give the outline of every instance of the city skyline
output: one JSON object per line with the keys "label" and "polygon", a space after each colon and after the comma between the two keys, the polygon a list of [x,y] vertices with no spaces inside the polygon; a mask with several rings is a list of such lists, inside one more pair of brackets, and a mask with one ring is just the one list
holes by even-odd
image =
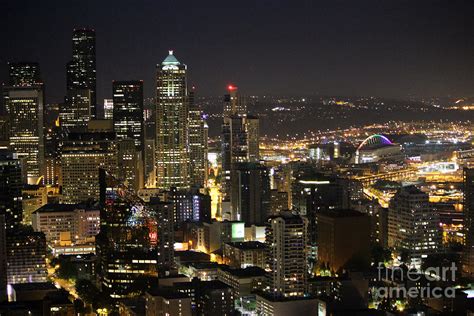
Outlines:
{"label": "city skyline", "polygon": [[[158,3],[144,2],[128,8],[124,2],[103,2],[83,1],[65,6],[62,2],[50,1],[39,6],[31,1],[25,1],[29,4],[24,11],[17,3],[8,3],[6,9],[9,13],[0,32],[9,42],[1,53],[0,80],[6,81],[5,61],[31,61],[40,63],[47,88],[47,103],[62,101],[64,86],[64,68],[71,50],[70,33],[73,28],[94,28],[97,34],[97,103],[111,96],[109,85],[112,80],[144,80],[145,97],[153,97],[153,66],[159,63],[163,52],[173,48],[190,66],[190,83],[196,86],[202,95],[219,95],[228,83],[238,83],[248,94],[303,95],[373,95],[402,98],[413,95],[420,96],[472,95],[470,88],[474,83],[472,50],[473,22],[468,18],[474,11],[474,5],[468,1],[418,1],[414,3],[406,1],[388,2],[382,5],[374,1],[361,1],[356,4],[339,1],[328,3],[322,1],[294,3],[288,1],[247,3],[220,4],[214,1],[199,5],[178,1]],[[8,28],[16,18],[33,27]],[[120,13],[127,9],[127,19]],[[39,19],[52,20],[43,24]]]}
{"label": "city skyline", "polygon": [[[211,316],[474,315],[474,71],[470,23],[466,17],[474,3],[458,0],[383,1],[324,1],[244,0],[235,3],[163,1],[117,2],[83,0],[66,5],[54,0],[39,4],[28,1],[6,4],[5,48],[0,53],[0,152],[0,315],[89,316],[141,315],[146,316]],[[3,66],[9,74],[3,80]]]}

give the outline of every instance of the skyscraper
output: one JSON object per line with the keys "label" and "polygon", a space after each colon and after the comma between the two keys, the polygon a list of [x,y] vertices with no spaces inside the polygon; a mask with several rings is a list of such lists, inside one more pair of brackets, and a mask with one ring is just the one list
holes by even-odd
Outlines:
{"label": "skyscraper", "polygon": [[44,88],[42,83],[39,79],[39,68],[37,64],[33,63],[17,63],[9,65],[10,77],[9,82],[15,85],[3,87],[3,94],[5,109],[9,115],[10,127],[10,134],[9,141],[11,150],[19,156],[17,157],[25,162],[27,179],[29,184],[35,184],[44,174],[45,161],[44,132]]}
{"label": "skyscraper", "polygon": [[74,88],[67,91],[67,95],[65,101],[61,106],[60,111],[60,121],[61,127],[65,128],[67,132],[80,129],[85,130],[89,121],[91,118],[91,97],[92,97],[90,89],[79,89]]}
{"label": "skyscraper", "polygon": [[174,217],[173,204],[168,202],[162,202],[157,198],[151,198],[149,205],[150,208],[156,216],[158,233],[157,238],[157,258],[158,272],[160,276],[170,275],[175,273],[174,252]]}
{"label": "skyscraper", "polygon": [[92,118],[97,118],[96,87],[96,39],[95,30],[91,29],[74,29],[72,37],[72,60],[67,65],[67,90],[82,89],[90,89],[90,113]]}
{"label": "skyscraper", "polygon": [[100,219],[101,229],[96,238],[97,259],[97,268],[102,290],[113,298],[122,298],[136,294],[145,289],[146,285],[141,282],[147,277],[157,276],[157,259],[159,255],[157,248],[157,219],[144,202],[119,181],[104,170],[100,168]]}
{"label": "skyscraper", "polygon": [[195,98],[195,91],[194,89],[189,92],[189,145],[190,167],[190,173],[191,185],[200,187],[204,187],[206,185],[208,168],[208,161],[207,157],[208,151],[208,127],[204,117],[204,113],[196,103]]}
{"label": "skyscraper", "polygon": [[127,139],[133,140],[138,151],[142,151],[143,148],[144,136],[143,95],[143,81],[113,81],[113,115],[114,129],[118,140]]}
{"label": "skyscraper", "polygon": [[157,66],[156,115],[156,170],[157,176],[156,187],[169,190],[172,186],[181,189],[189,188],[189,156],[187,143],[188,137],[188,109],[187,86],[186,78],[187,68],[186,64],[181,64],[170,50],[169,54],[161,64]]}
{"label": "skyscraper", "polygon": [[229,200],[231,192],[232,172],[234,164],[245,162],[259,162],[259,117],[248,115],[246,98],[238,93],[238,88],[233,85],[227,86],[228,94],[224,95],[223,121],[222,130],[222,138],[221,142],[222,150],[223,191],[223,200]]}
{"label": "skyscraper", "polygon": [[463,184],[464,198],[463,204],[464,210],[464,228],[465,248],[463,256],[463,269],[467,274],[472,275],[474,274],[474,168],[465,168],[463,171],[464,186]]}
{"label": "skyscraper", "polygon": [[12,153],[1,151],[0,154],[0,215],[4,215],[5,224],[7,229],[12,229],[18,226],[22,220],[22,182],[21,175],[22,177],[20,161],[13,157]]}
{"label": "skyscraper", "polygon": [[38,63],[30,62],[20,62],[16,63],[8,63],[9,71],[9,77],[8,86],[29,86],[37,84],[41,82],[40,75],[40,69]]}
{"label": "skyscraper", "polygon": [[243,221],[246,225],[263,224],[266,220],[270,213],[270,182],[268,169],[264,165],[248,162],[250,163],[239,163],[235,165],[232,174],[232,188],[231,201],[233,214],[232,219]]}
{"label": "skyscraper", "polygon": [[400,188],[390,202],[388,217],[388,246],[403,250],[408,251],[411,257],[418,258],[435,252],[440,248],[441,242],[441,233],[439,227],[439,215],[429,204],[429,196],[414,186],[408,186]]}
{"label": "skyscraper", "polygon": [[260,134],[259,131],[260,121],[258,117],[252,115],[248,115],[245,120],[246,125],[248,154],[248,160],[251,162],[258,162],[260,158],[259,151]]}
{"label": "skyscraper", "polygon": [[116,175],[117,163],[117,146],[114,133],[108,132],[90,132],[88,133],[70,133],[68,139],[64,143],[62,148],[61,159],[63,202],[70,204],[80,203],[90,199],[95,200],[99,200],[99,168],[103,168]]}
{"label": "skyscraper", "polygon": [[274,217],[269,217],[266,233],[266,243],[269,250],[267,258],[267,264],[270,269],[269,276],[268,292],[275,297],[289,297],[302,296],[306,293],[307,273],[307,246],[307,236],[308,222],[305,218],[287,211],[285,211]]}

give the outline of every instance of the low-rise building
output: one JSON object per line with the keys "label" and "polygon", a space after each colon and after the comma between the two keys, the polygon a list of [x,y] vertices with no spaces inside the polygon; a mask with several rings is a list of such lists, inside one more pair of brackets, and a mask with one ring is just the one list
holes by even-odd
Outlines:
{"label": "low-rise building", "polygon": [[93,206],[77,204],[47,204],[34,212],[32,217],[34,230],[45,234],[48,245],[53,248],[60,246],[69,246],[79,244],[94,243],[94,237],[100,232],[100,212],[98,206]]}
{"label": "low-rise building", "polygon": [[266,253],[267,249],[265,244],[257,241],[249,241],[247,242],[229,242],[224,244],[223,249],[224,262],[230,266],[234,268],[244,268],[254,266],[264,269],[266,262]]}

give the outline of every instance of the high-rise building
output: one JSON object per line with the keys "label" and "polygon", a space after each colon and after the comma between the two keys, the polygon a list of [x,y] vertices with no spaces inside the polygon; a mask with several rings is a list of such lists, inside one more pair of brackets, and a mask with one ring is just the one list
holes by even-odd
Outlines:
{"label": "high-rise building", "polygon": [[342,180],[336,177],[326,175],[316,172],[313,167],[303,164],[304,165],[294,166],[293,175],[293,179],[291,187],[292,195],[292,209],[307,217],[309,222],[308,237],[310,249],[309,257],[313,263],[316,258],[318,226],[317,214],[323,211],[339,209],[347,209],[349,206],[349,200],[347,194],[347,190],[344,186]]}
{"label": "high-rise building", "polygon": [[60,113],[60,122],[61,126],[67,131],[76,130],[80,129],[85,130],[91,117],[91,97],[92,97],[90,89],[84,89],[76,88],[74,89],[68,89],[67,94],[65,101],[61,106]]}
{"label": "high-rise building", "polygon": [[149,277],[157,277],[157,261],[160,254],[157,248],[157,239],[160,234],[157,230],[157,218],[153,211],[137,196],[119,181],[104,170],[100,168],[100,222],[101,226],[100,233],[96,236],[97,268],[100,283],[103,291],[113,298],[123,298],[137,294],[146,288],[142,281]]}
{"label": "high-rise building", "polygon": [[143,147],[144,137],[143,94],[143,81],[113,81],[113,113],[114,129],[118,140],[127,139],[131,139],[133,140],[138,151],[142,151]]}
{"label": "high-rise building", "polygon": [[260,121],[258,117],[252,115],[248,115],[245,120],[246,126],[248,149],[248,160],[251,162],[258,162],[260,159],[259,148],[259,144],[260,136],[259,129]]}
{"label": "high-rise building", "polygon": [[13,153],[5,151],[0,151],[0,214],[5,216],[6,229],[13,229],[21,223],[22,219],[22,175],[20,161],[14,158]]}
{"label": "high-rise building", "polygon": [[247,103],[246,97],[239,94],[238,91],[238,87],[233,85],[228,85],[227,87],[228,93],[224,95],[224,109],[223,111],[224,117],[228,117],[236,115],[239,116],[245,116],[247,113]]}
{"label": "high-rise building", "polygon": [[180,224],[186,221],[206,222],[210,222],[211,218],[211,199],[210,195],[204,194],[197,189],[194,188],[190,190],[178,190],[175,188],[171,188],[171,190],[164,192],[164,201],[172,203],[175,224]]}
{"label": "high-rise building", "polygon": [[42,83],[39,79],[39,69],[37,64],[31,63],[18,63],[14,64],[10,64],[10,78],[9,82],[15,84],[3,87],[3,97],[5,109],[9,116],[10,130],[9,144],[12,151],[18,155],[18,158],[24,161],[26,165],[25,173],[27,174],[27,180],[29,184],[35,184],[44,174],[45,159],[44,134],[44,88]]}
{"label": "high-rise building", "polygon": [[141,153],[143,152],[137,150],[133,139],[123,139],[117,141],[118,148],[117,165],[117,177],[121,180],[132,189],[136,190],[140,189],[143,185],[143,163]]}
{"label": "high-rise building", "polygon": [[197,104],[195,100],[195,91],[194,89],[189,92],[189,146],[190,168],[190,178],[192,186],[202,187],[206,186],[208,170],[208,162],[207,158],[208,150],[208,126],[205,120],[203,111]]}
{"label": "high-rise building", "polygon": [[439,216],[434,209],[430,207],[428,194],[423,192],[413,185],[400,188],[390,202],[388,217],[388,246],[407,251],[412,258],[420,258],[431,253],[435,253],[439,250],[441,243],[441,233],[439,227]]}
{"label": "high-rise building", "polygon": [[188,107],[187,84],[186,80],[187,66],[179,62],[170,50],[169,54],[161,64],[157,66],[156,112],[156,170],[157,176],[156,187],[169,190],[172,186],[181,189],[189,188],[188,122]]}
{"label": "high-rise building", "polygon": [[40,68],[38,63],[30,62],[19,62],[17,63],[12,62],[8,63],[9,71],[9,77],[8,86],[31,86],[36,84],[41,83],[40,74]]}
{"label": "high-rise building", "polygon": [[317,214],[318,226],[317,245],[318,243],[318,261],[323,264],[327,264],[330,270],[336,272],[343,268],[368,268],[370,255],[369,253],[370,241],[370,218],[365,214],[352,210],[333,210],[331,211],[322,211]]}
{"label": "high-rise building", "polygon": [[7,275],[9,284],[47,282],[46,257],[46,251],[47,249],[45,235],[42,233],[33,232],[31,228],[27,227],[22,227],[21,229],[9,230],[6,241],[7,257]]}
{"label": "high-rise building", "polygon": [[307,273],[307,235],[308,223],[307,219],[290,212],[286,211],[280,213],[280,215],[269,218],[266,234],[266,243],[268,248],[267,265],[270,269],[268,286],[267,291],[272,295],[276,297],[289,297],[302,296],[306,293]]}
{"label": "high-rise building", "polygon": [[264,224],[270,213],[270,181],[268,168],[261,164],[248,162],[235,164],[231,175],[232,183],[232,190],[231,199],[233,220],[241,220],[247,225],[260,224]]}
{"label": "high-rise building", "polygon": [[235,164],[243,162],[259,162],[259,117],[248,115],[247,110],[246,98],[238,93],[238,87],[231,85],[227,86],[228,92],[224,97],[224,106],[221,144],[222,148],[222,163],[223,181],[222,186],[223,196],[223,200],[227,201],[230,199],[232,182],[232,171]]}
{"label": "high-rise building", "polygon": [[172,275],[176,273],[174,258],[174,219],[173,204],[168,202],[162,202],[157,198],[151,198],[149,205],[150,209],[156,214],[158,236],[157,237],[157,249],[158,257],[157,255],[158,275],[163,276]]}
{"label": "high-rise building", "polygon": [[104,99],[103,107],[104,113],[104,119],[108,120],[112,120],[113,118],[113,110],[114,106],[113,105],[113,99]]}
{"label": "high-rise building", "polygon": [[61,156],[62,183],[63,203],[72,204],[80,203],[91,199],[97,201],[99,200],[99,168],[103,168],[116,175],[117,167],[117,145],[115,139],[115,134],[111,132],[90,132],[86,133],[70,133],[68,139],[63,144]]}
{"label": "high-rise building", "polygon": [[464,183],[463,187],[464,197],[463,203],[464,217],[464,228],[465,248],[463,256],[463,269],[467,274],[472,275],[474,274],[474,168],[465,168],[463,171],[463,175]]}
{"label": "high-rise building", "polygon": [[6,230],[5,215],[0,213],[0,303],[1,303],[7,300],[7,262],[6,241]]}
{"label": "high-rise building", "polygon": [[90,89],[90,112],[91,118],[97,118],[96,86],[96,39],[95,30],[91,29],[74,29],[72,37],[72,59],[67,65],[67,90],[84,89]]}

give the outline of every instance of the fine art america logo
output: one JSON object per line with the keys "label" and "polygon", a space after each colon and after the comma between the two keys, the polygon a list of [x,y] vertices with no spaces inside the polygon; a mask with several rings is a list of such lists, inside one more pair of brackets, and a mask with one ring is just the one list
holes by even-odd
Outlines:
{"label": "fine art america logo", "polygon": [[380,299],[387,298],[455,298],[455,287],[447,286],[436,286],[441,283],[454,284],[457,268],[454,263],[447,267],[429,267],[423,270],[412,268],[408,269],[399,267],[386,268],[383,263],[379,263],[378,268],[378,281],[384,282],[388,286],[375,287],[374,292],[375,296]]}

